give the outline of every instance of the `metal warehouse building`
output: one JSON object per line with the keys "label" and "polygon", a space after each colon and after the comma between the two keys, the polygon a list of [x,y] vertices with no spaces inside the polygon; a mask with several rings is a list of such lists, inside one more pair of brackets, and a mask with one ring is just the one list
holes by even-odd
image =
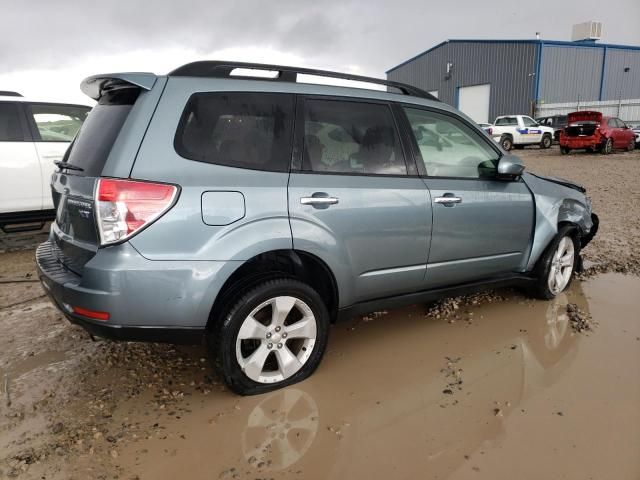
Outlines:
{"label": "metal warehouse building", "polygon": [[555,104],[567,107],[551,113],[564,113],[590,106],[596,109],[601,105],[616,104],[619,115],[621,103],[629,99],[640,99],[640,47],[605,44],[588,41],[552,41],[535,39],[531,40],[448,40],[414,57],[387,71],[388,79],[407,83],[431,92],[443,101],[460,109],[478,122],[493,122],[496,116],[508,114],[540,114],[546,105]]}

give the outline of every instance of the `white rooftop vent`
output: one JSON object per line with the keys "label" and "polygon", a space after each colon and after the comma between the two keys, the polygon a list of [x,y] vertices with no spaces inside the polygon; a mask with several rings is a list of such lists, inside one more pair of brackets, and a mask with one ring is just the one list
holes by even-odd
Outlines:
{"label": "white rooftop vent", "polygon": [[578,24],[575,24],[572,29],[572,41],[590,41],[594,42],[602,38],[602,22],[590,21],[582,23]]}

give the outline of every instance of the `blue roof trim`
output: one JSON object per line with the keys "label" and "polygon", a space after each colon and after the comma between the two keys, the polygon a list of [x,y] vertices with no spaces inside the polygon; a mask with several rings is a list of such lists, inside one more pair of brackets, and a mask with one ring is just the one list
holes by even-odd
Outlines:
{"label": "blue roof trim", "polygon": [[393,67],[385,72],[387,74],[446,44],[451,43],[481,43],[504,44],[531,44],[557,46],[611,49],[636,50],[640,52],[640,46],[613,44],[596,43],[588,41],[583,42],[528,39],[506,39],[502,40],[480,39],[451,39],[440,43],[433,47],[420,53]]}

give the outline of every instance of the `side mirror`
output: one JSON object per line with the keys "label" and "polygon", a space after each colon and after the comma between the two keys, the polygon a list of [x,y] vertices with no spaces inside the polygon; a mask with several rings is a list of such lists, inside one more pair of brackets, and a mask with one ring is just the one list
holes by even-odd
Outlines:
{"label": "side mirror", "polygon": [[506,154],[501,157],[498,164],[497,170],[498,176],[515,177],[520,175],[525,171],[525,166],[522,162],[520,158],[514,155]]}

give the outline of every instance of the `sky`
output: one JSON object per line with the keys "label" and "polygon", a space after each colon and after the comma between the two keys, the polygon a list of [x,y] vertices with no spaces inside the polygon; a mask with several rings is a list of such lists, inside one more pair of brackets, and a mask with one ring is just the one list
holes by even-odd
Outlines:
{"label": "sky", "polygon": [[603,42],[640,45],[640,0],[532,0],[525,2],[510,0],[450,0],[446,1],[408,0],[385,1],[365,0],[233,0],[229,1],[207,0],[111,0],[107,2],[87,0],[1,0],[2,26],[0,30],[0,90],[15,90],[32,99],[92,104],[79,90],[80,81],[91,74],[128,71],[147,71],[163,74],[189,61],[215,59],[273,63],[341,71],[384,78],[386,70],[447,39],[527,39],[539,32],[544,40],[570,40],[572,24],[592,20],[603,22]]}

